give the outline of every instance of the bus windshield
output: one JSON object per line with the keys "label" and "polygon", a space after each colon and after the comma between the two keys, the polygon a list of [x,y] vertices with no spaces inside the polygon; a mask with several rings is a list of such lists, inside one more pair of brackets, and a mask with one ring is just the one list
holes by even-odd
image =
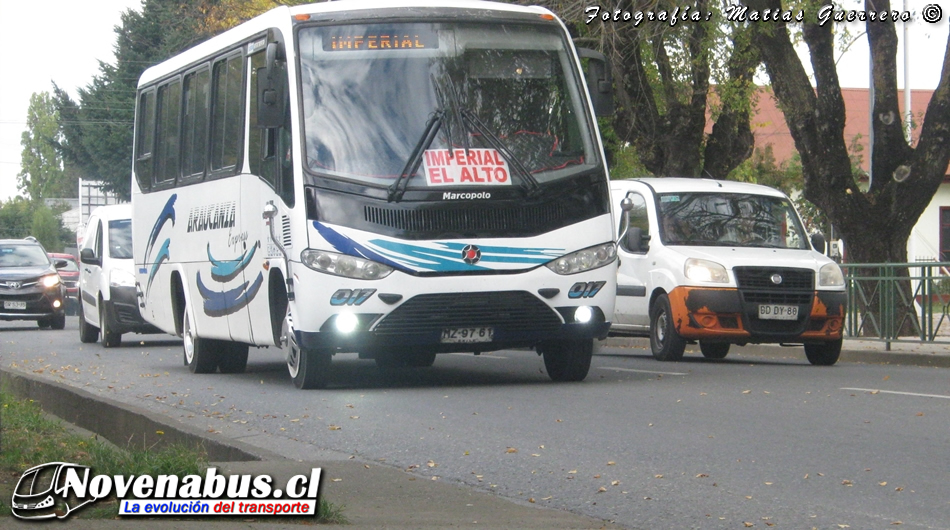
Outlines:
{"label": "bus windshield", "polygon": [[526,24],[405,23],[302,28],[299,34],[300,61],[307,169],[322,176],[356,181],[374,186],[391,186],[400,175],[408,179],[408,187],[539,185],[586,171],[599,163],[572,59],[557,27]]}
{"label": "bus windshield", "polygon": [[664,244],[669,245],[726,246],[805,249],[809,248],[804,230],[792,205],[786,198],[734,193],[666,193],[659,195],[660,219],[662,230],[661,236]]}

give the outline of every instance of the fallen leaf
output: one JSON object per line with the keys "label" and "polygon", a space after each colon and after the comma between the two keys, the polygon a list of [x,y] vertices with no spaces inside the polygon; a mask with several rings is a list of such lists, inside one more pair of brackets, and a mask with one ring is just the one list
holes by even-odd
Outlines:
{"label": "fallen leaf", "polygon": [[575,470],[572,470],[567,473],[571,474],[576,474],[577,472],[576,468]]}
{"label": "fallen leaf", "polygon": [[846,479],[842,481],[842,485],[851,486],[853,486],[853,481]]}
{"label": "fallen leaf", "polygon": [[342,480],[342,478],[332,478],[331,481],[334,482],[341,482]]}
{"label": "fallen leaf", "polygon": [[596,479],[602,478],[600,474],[596,474],[592,477]]}
{"label": "fallen leaf", "polygon": [[512,447],[508,447],[505,452],[508,453],[517,453],[518,451],[517,449]]}
{"label": "fallen leaf", "polygon": [[604,487],[602,486],[596,491],[599,493],[605,492],[608,490]]}
{"label": "fallen leaf", "polygon": [[617,486],[620,485],[620,481],[616,480],[615,480],[611,482],[612,487],[613,486]]}
{"label": "fallen leaf", "polygon": [[748,522],[744,522],[743,525],[748,528],[753,527],[754,527],[754,523]]}
{"label": "fallen leaf", "polygon": [[529,498],[528,501],[530,503],[534,503],[536,502],[534,498]]}
{"label": "fallen leaf", "polygon": [[696,478],[708,478],[709,476],[709,475],[705,473],[701,473],[696,475]]}
{"label": "fallen leaf", "polygon": [[773,482],[765,482],[765,486],[766,485],[770,486],[773,485]]}
{"label": "fallen leaf", "polygon": [[439,465],[430,459],[426,464],[428,467],[433,468],[437,467]]}
{"label": "fallen leaf", "polygon": [[879,485],[880,486],[886,486],[887,484],[887,483],[885,480],[884,482],[880,482]]}
{"label": "fallen leaf", "polygon": [[608,461],[607,464],[608,466],[612,466],[616,464],[615,463],[614,461]]}
{"label": "fallen leaf", "polygon": [[658,479],[662,479],[663,477],[663,475],[662,474],[659,474],[655,475],[655,478]]}
{"label": "fallen leaf", "polygon": [[902,521],[897,520],[899,521],[895,521],[889,524],[893,525],[901,525],[903,524]]}
{"label": "fallen leaf", "polygon": [[920,417],[924,416],[924,413],[923,412],[919,412],[915,415],[918,417]]}
{"label": "fallen leaf", "polygon": [[888,375],[886,376],[884,376],[882,380],[885,381],[889,380],[890,378],[890,376]]}
{"label": "fallen leaf", "polygon": [[894,488],[896,489],[894,490],[899,492],[904,490],[904,488],[902,487],[901,487]]}
{"label": "fallen leaf", "polygon": [[340,426],[334,425],[330,424],[332,425],[329,425],[329,430],[341,430],[341,428]]}
{"label": "fallen leaf", "polygon": [[744,394],[750,394],[751,392],[751,390],[745,390],[741,393]]}

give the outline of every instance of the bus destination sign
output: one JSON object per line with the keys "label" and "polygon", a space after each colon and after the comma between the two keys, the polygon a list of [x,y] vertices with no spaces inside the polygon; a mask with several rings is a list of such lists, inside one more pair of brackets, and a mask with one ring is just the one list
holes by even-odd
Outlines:
{"label": "bus destination sign", "polygon": [[350,51],[368,51],[407,49],[439,49],[439,38],[437,32],[428,28],[424,29],[413,27],[402,30],[395,28],[391,28],[368,31],[363,34],[347,34],[331,35],[323,40],[323,50],[327,52]]}

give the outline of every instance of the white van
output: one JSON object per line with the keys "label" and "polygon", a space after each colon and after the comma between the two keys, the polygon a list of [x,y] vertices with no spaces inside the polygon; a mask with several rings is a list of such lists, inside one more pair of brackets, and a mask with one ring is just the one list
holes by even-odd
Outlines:
{"label": "white van", "polygon": [[120,204],[99,207],[91,215],[86,225],[80,249],[79,318],[80,340],[84,343],[94,343],[101,334],[103,346],[109,348],[121,345],[121,335],[128,332],[145,333],[160,333],[158,329],[144,321],[139,310],[139,303],[135,283],[132,249],[131,204]]}
{"label": "white van", "polygon": [[847,300],[843,274],[835,262],[813,249],[800,218],[788,197],[779,191],[762,185],[702,179],[676,178],[647,178],[611,181],[611,204],[619,227],[617,299],[611,333],[649,336],[654,357],[662,361],[679,361],[687,344],[698,341],[703,356],[720,360],[727,355],[731,344],[766,343],[803,344],[807,359],[814,365],[832,365],[839,359]]}

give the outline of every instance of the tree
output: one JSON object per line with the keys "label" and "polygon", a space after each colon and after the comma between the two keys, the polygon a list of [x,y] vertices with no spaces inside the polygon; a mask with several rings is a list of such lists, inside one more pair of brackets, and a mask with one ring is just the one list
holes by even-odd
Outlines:
{"label": "tree", "polygon": [[27,237],[31,233],[34,204],[20,196],[17,196],[7,201],[0,203],[0,239],[10,238],[11,239],[19,239]]}
{"label": "tree", "polygon": [[[904,139],[902,117],[899,111],[896,68],[897,36],[892,20],[868,22],[866,26],[873,67],[874,105],[872,167],[873,181],[867,191],[861,191],[853,171],[844,134],[845,109],[834,59],[834,22],[820,24],[817,17],[818,9],[831,9],[831,0],[811,0],[805,4],[805,21],[801,27],[801,35],[809,50],[815,81],[813,87],[795,49],[789,27],[783,22],[749,24],[797,149],[801,156],[805,196],[825,213],[846,242],[850,261],[861,263],[906,263],[906,245],[912,229],[942,182],[950,160],[950,144],[947,140],[950,123],[950,55],[945,54],[940,81],[927,108],[916,147]],[[751,10],[781,9],[780,0],[742,0]],[[865,10],[891,11],[890,0],[866,1]],[[950,49],[950,38],[945,48]]]}
{"label": "tree", "polygon": [[[602,7],[581,0],[550,0],[542,2],[574,26],[577,44],[600,49],[610,60],[615,86],[617,109],[613,127],[620,146],[632,145],[641,164],[656,176],[708,177],[723,179],[752,153],[754,140],[750,127],[749,111],[754,90],[753,75],[760,61],[751,42],[750,28],[723,20],[720,2],[701,0],[685,3],[662,0],[621,0],[615,7]],[[711,134],[704,133],[709,111],[714,122]],[[654,14],[654,20],[636,20],[636,16]],[[710,79],[716,82],[712,91]]]}
{"label": "tree", "polygon": [[40,205],[33,211],[30,235],[36,238],[44,247],[49,252],[62,252],[64,247],[61,235],[62,231],[61,223],[52,210],[44,205]]}
{"label": "tree", "polygon": [[49,198],[69,198],[78,196],[78,181],[71,181],[63,171],[61,158],[56,148],[60,135],[59,124],[59,117],[52,98],[47,91],[31,94],[30,102],[27,113],[27,130],[22,133],[21,138],[22,151],[21,156],[21,171],[18,175],[18,189],[34,202]]}
{"label": "tree", "polygon": [[78,101],[74,101],[65,90],[55,87],[56,106],[63,119],[63,140],[58,146],[70,169],[80,178],[104,182],[103,189],[129,200],[131,188],[132,148],[136,85],[144,70],[234,25],[276,6],[301,1],[283,2],[275,0],[144,0],[142,12],[130,10],[122,15],[121,25],[116,27],[115,65],[100,62],[99,72],[88,86],[80,89]]}

